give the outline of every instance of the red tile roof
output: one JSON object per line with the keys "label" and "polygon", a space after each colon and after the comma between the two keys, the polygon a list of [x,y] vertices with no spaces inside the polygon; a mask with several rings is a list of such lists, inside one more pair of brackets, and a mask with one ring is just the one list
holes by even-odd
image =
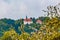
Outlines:
{"label": "red tile roof", "polygon": [[29,22],[33,21],[29,18],[26,19],[24,19],[24,21]]}
{"label": "red tile roof", "polygon": [[35,21],[38,23],[42,23],[42,21],[40,20]]}

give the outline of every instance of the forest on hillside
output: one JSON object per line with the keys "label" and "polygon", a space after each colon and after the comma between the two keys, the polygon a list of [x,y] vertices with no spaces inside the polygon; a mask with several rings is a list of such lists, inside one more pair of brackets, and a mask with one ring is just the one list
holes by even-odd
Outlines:
{"label": "forest on hillside", "polygon": [[[7,19],[8,18],[0,19],[0,36],[2,36],[5,31],[9,31],[10,29],[14,29],[18,34],[21,34],[21,30],[18,28],[21,27],[22,24],[24,24],[24,23],[22,23],[24,20],[21,19],[18,19],[19,20]],[[39,24],[34,23],[36,22],[37,19],[44,21],[47,17],[40,17],[36,19],[35,18],[32,18],[33,23],[32,24],[27,24],[23,26],[27,26],[24,28],[26,30],[26,32],[31,33],[31,31],[34,31],[32,30],[31,29],[29,30],[29,26],[34,27],[34,26],[38,26],[39,27],[39,26],[42,26]],[[39,28],[36,28],[39,29]],[[26,30],[26,29],[28,29]],[[21,21],[22,20],[22,21]],[[27,31],[28,30],[28,31]]]}

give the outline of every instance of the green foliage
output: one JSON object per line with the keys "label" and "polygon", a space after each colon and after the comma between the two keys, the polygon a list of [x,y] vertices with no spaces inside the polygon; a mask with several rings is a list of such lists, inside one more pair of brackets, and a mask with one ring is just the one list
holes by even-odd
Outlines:
{"label": "green foliage", "polygon": [[[39,27],[40,29],[36,32],[32,32],[32,34],[30,34],[24,31],[25,26],[23,25],[20,26],[24,28],[21,29],[22,32],[23,30],[22,34],[18,35],[20,34],[16,33],[16,32],[13,27],[13,30],[12,28],[8,31],[4,31],[4,34],[1,38],[0,36],[0,40],[60,40],[60,19],[58,17],[54,17],[54,18],[44,21],[46,22],[42,25],[44,26]],[[34,26],[37,26],[37,25],[34,24]],[[28,26],[26,29],[29,28]],[[37,27],[33,27],[35,28]],[[29,24],[29,26],[30,26],[30,25]],[[32,27],[32,26],[31,25],[31,27]],[[19,29],[20,29],[20,28],[19,27]]]}

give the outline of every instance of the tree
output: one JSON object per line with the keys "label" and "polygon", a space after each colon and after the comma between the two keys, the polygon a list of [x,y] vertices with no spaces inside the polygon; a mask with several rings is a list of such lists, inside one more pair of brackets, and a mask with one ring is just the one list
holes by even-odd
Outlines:
{"label": "tree", "polygon": [[43,10],[43,11],[48,13],[47,16],[51,18],[54,17],[59,16],[60,9],[58,8],[60,7],[56,7],[60,5],[60,4],[59,4],[55,6],[49,6],[47,7],[48,11]]}
{"label": "tree", "polygon": [[21,40],[29,40],[30,36],[31,35],[25,32],[21,34],[19,38]]}
{"label": "tree", "polygon": [[2,39],[0,40],[14,40],[18,39],[18,35],[12,28],[10,31],[6,31],[2,37]]}

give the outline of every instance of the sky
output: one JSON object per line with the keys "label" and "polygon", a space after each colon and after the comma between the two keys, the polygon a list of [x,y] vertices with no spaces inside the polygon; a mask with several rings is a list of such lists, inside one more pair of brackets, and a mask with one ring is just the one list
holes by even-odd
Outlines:
{"label": "sky", "polygon": [[3,18],[7,18],[16,19],[25,18],[26,16],[29,17],[37,17],[35,18],[46,15],[46,13],[45,13],[41,10],[46,10],[47,8],[47,6],[52,5],[58,5],[56,4],[60,3],[60,0],[0,0],[0,19]]}

